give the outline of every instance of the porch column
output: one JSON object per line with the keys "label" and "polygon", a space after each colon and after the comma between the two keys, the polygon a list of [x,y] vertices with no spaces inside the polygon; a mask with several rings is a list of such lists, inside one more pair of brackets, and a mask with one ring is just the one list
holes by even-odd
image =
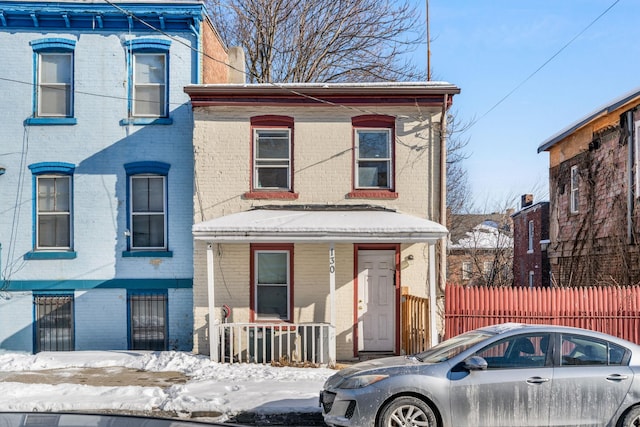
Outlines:
{"label": "porch column", "polygon": [[436,263],[435,244],[430,242],[429,247],[429,294],[430,316],[430,333],[431,347],[435,346],[438,342],[437,336],[436,319],[437,308],[436,295]]}
{"label": "porch column", "polygon": [[336,362],[335,334],[336,318],[335,293],[335,261],[336,263],[335,254],[335,242],[330,242],[329,258],[330,300],[330,318],[329,339],[329,357],[331,362]]}
{"label": "porch column", "polygon": [[210,355],[210,359],[215,362],[220,362],[218,352],[219,347],[217,331],[215,327],[216,323],[215,312],[214,276],[214,260],[213,243],[209,242],[207,246],[207,283],[208,297],[209,319],[209,335]]}

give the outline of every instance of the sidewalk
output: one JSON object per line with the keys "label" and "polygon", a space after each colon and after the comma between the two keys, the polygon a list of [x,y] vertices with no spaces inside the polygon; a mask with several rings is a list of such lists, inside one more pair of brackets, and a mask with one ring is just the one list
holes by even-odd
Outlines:
{"label": "sidewalk", "polygon": [[0,411],[79,412],[92,412],[142,415],[255,425],[306,426],[324,426],[318,399],[319,392],[325,379],[337,371],[326,368],[298,368],[253,364],[217,364],[202,356],[189,353],[169,352],[80,351],[76,352],[44,352],[37,355],[0,352]]}

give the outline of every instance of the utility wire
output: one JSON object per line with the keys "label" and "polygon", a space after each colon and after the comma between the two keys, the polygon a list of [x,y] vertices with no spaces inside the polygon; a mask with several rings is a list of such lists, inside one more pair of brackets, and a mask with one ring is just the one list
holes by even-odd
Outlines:
{"label": "utility wire", "polygon": [[612,4],[571,39],[557,51],[548,59],[514,88],[504,96],[480,117],[472,122],[466,129],[467,130],[471,128],[500,105],[515,92],[546,66],[578,38],[583,34],[615,6],[621,0],[615,0]]}
{"label": "utility wire", "polygon": [[245,70],[240,70],[229,64],[216,58],[201,50],[195,48],[189,44],[171,35],[140,18],[133,13],[125,9],[109,0],[103,0],[108,4],[115,8],[124,14],[136,20],[151,29],[187,47],[193,51],[198,53],[235,71],[243,73],[247,76],[255,79],[262,83],[266,83],[295,95],[321,103],[336,107],[339,107],[367,114],[380,114],[377,113],[346,105],[336,103],[309,95],[308,95],[285,86],[274,82],[264,82],[261,77],[253,74]]}

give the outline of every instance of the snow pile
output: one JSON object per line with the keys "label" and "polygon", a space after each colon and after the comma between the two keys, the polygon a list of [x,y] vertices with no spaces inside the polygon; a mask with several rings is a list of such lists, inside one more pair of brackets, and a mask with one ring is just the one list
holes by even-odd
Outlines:
{"label": "snow pile", "polygon": [[336,371],[326,368],[308,368],[276,367],[254,364],[224,364],[211,362],[208,357],[181,352],[104,351],[47,352],[32,354],[0,351],[0,380],[10,372],[31,372],[52,369],[69,369],[72,374],[74,368],[104,368],[121,367],[146,371],[178,371],[189,377],[187,384],[176,384],[167,388],[126,385],[116,387],[106,386],[91,386],[80,384],[25,384],[17,382],[0,382],[0,411],[82,411],[109,410],[132,411],[170,411],[187,416],[195,412],[209,412],[222,414],[218,420],[223,421],[240,412],[253,411],[261,413],[312,412],[320,411],[318,404],[318,394],[325,380]]}

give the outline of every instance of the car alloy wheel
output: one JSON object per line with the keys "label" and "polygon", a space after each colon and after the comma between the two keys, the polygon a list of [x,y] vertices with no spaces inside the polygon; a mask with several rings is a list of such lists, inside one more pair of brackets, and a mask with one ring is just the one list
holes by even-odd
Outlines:
{"label": "car alloy wheel", "polygon": [[640,426],[640,406],[636,406],[629,411],[624,418],[623,423],[622,421],[621,427],[633,427]]}
{"label": "car alloy wheel", "polygon": [[385,405],[379,418],[378,427],[437,427],[437,423],[435,415],[432,409],[423,401],[415,397],[408,396],[404,396],[395,399]]}

